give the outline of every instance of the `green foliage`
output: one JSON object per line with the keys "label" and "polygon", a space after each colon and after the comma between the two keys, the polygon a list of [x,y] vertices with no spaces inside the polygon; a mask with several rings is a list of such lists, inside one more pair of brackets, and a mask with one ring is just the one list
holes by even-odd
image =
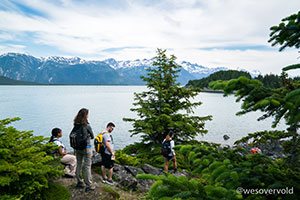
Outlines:
{"label": "green foliage", "polygon": [[55,183],[53,183],[49,182],[48,187],[48,188],[43,189],[41,197],[41,199],[46,200],[69,200],[71,196],[67,188],[59,184]]}
{"label": "green foliage", "polygon": [[[140,167],[144,164],[148,163],[155,167],[159,168],[163,168],[164,166],[164,159],[161,153],[161,145],[155,145],[140,143],[135,143],[125,147],[123,150],[117,150],[123,152],[119,155],[124,154],[130,155],[134,154],[136,156],[129,156],[130,160],[132,159],[130,158],[136,159],[137,164],[134,166]],[[189,167],[188,163],[183,162],[184,158],[182,154],[180,153],[178,149],[180,145],[176,145],[175,147],[177,162],[178,168],[183,168],[188,169]],[[124,163],[128,162],[132,162],[130,161],[126,161],[126,156],[123,161]],[[170,169],[174,168],[171,162]],[[119,160],[117,157],[116,155],[116,159]]]}
{"label": "green foliage", "polygon": [[139,174],[135,177],[139,179],[154,180],[159,180],[159,177],[151,174]]}
{"label": "green foliage", "polygon": [[[157,181],[152,186],[148,194],[149,199],[262,199],[296,199],[300,196],[299,149],[300,144],[298,132],[300,117],[300,99],[299,95],[300,87],[300,83],[297,79],[291,80],[284,71],[280,76],[281,82],[281,87],[277,88],[268,88],[260,81],[241,76],[239,78],[226,81],[216,81],[209,84],[212,89],[222,89],[225,96],[233,94],[237,97],[236,101],[242,100],[242,111],[236,114],[240,115],[254,111],[261,111],[265,114],[258,119],[261,120],[270,117],[274,117],[273,128],[277,125],[281,119],[285,119],[287,125],[289,126],[287,131],[270,131],[258,132],[241,139],[236,143],[251,140],[253,144],[258,143],[263,143],[269,140],[274,140],[285,139],[284,146],[285,151],[289,153],[289,157],[290,163],[286,162],[286,158],[273,161],[267,156],[263,154],[253,154],[243,155],[245,149],[241,148],[229,149],[231,148],[223,148],[213,145],[198,144],[177,146],[184,162],[188,164],[193,178],[181,177],[176,177],[171,175],[154,177],[150,176],[146,177]],[[288,21],[288,24],[281,23],[278,27],[271,27],[272,32],[270,42],[275,42],[271,45],[282,44],[281,50],[288,46],[300,47],[300,21],[300,12],[296,15],[292,15],[282,21]],[[241,193],[237,191],[238,186],[247,189],[293,188],[293,194],[285,195],[280,194],[262,195]],[[293,66],[288,66],[285,70],[295,69],[300,68],[298,64]]]}
{"label": "green foliage", "polygon": [[[293,70],[291,69],[296,69],[300,68],[300,64],[295,64],[287,66],[282,69],[284,71]],[[297,78],[295,79],[294,77],[294,80],[297,80]]]}
{"label": "green foliage", "polygon": [[[243,156],[243,149],[234,149],[215,147],[214,145],[206,146],[202,144],[181,146],[179,150],[184,149],[184,151],[179,151],[184,153],[185,162],[190,164],[192,172],[194,178],[183,176],[176,177],[170,174],[158,176],[150,175],[138,175],[138,178],[147,179],[151,179],[156,181],[152,186],[148,194],[148,198],[153,199],[172,199],[176,198],[185,199],[267,199],[271,196],[240,193],[235,190],[240,187],[246,189],[263,189],[276,188],[280,189],[288,187],[293,188],[294,194],[283,196],[279,194],[273,194],[271,198],[276,199],[280,198],[285,199],[293,199],[300,195],[300,173],[290,169],[284,160],[279,160],[273,161],[268,157],[262,154],[250,154]],[[202,153],[204,149],[209,152]]]}
{"label": "green foliage", "polygon": [[139,159],[137,157],[131,156],[128,155],[121,150],[117,150],[115,153],[116,160],[114,161],[117,163],[123,165],[137,166],[139,163]]}
{"label": "green foliage", "polygon": [[[185,177],[177,177],[173,175],[170,174],[166,176],[152,176],[152,180],[156,180],[156,181],[152,186],[148,194],[148,198],[155,199],[164,199],[162,198],[168,199],[166,198],[175,199],[203,199],[204,195],[204,190],[203,185],[199,182],[193,179],[189,179]],[[142,178],[145,177],[141,175],[137,178]],[[150,178],[150,175],[149,177],[146,178]]]}
{"label": "green foliage", "polygon": [[[298,166],[297,163],[300,163],[299,146],[298,148],[299,138],[298,130],[300,126],[299,122],[300,120],[300,83],[297,78],[293,80],[289,78],[285,71],[293,69],[300,69],[300,64],[295,64],[283,68],[283,71],[280,77],[281,81],[281,87],[275,89],[273,88],[265,88],[261,82],[248,79],[244,77],[227,81],[216,81],[210,83],[210,87],[214,89],[224,89],[224,96],[231,94],[235,94],[237,101],[243,100],[242,107],[242,111],[238,112],[237,115],[245,114],[249,112],[258,111],[262,111],[264,114],[257,120],[261,120],[271,117],[275,118],[271,127],[275,128],[281,119],[284,119],[288,127],[287,131],[290,133],[287,135],[292,137],[290,138],[286,137],[287,140],[291,140],[291,144],[292,148],[289,151],[291,155],[290,160],[292,167]],[[294,14],[286,18],[282,19],[282,23],[276,26],[271,27],[271,33],[269,42],[273,42],[271,46],[281,45],[279,51],[281,51],[287,47],[293,47],[300,48],[300,10],[298,14]]]}
{"label": "green foliage", "polygon": [[[245,78],[251,79],[251,75],[247,72],[232,70],[228,70],[226,71],[219,71],[212,74],[208,77],[197,80],[190,80],[186,86],[186,87],[191,88],[208,88],[210,82],[221,80],[223,81],[227,80],[236,79],[242,76],[247,77]],[[271,74],[268,74],[264,75],[259,75],[252,80],[258,80],[263,83],[264,87],[269,88],[279,88],[281,87],[280,78],[278,75]]]}
{"label": "green foliage", "polygon": [[270,38],[268,42],[272,42],[272,46],[280,45],[281,46],[279,50],[280,51],[284,50],[287,47],[294,47],[299,48],[300,46],[300,10],[297,14],[293,14],[288,17],[284,18],[281,23],[277,26],[273,26],[270,28],[271,32],[270,34]]}
{"label": "green foliage", "polygon": [[270,140],[274,141],[278,141],[285,138],[291,137],[292,135],[291,133],[284,131],[279,131],[275,130],[273,131],[261,131],[253,133],[249,133],[248,135],[244,137],[239,140],[235,141],[235,144],[247,143],[252,146],[258,146],[261,144],[265,144]]}
{"label": "green foliage", "polygon": [[267,74],[265,75],[259,75],[254,79],[258,80],[263,83],[264,87],[269,88],[279,88],[281,87],[280,76],[272,74]]}
{"label": "green foliage", "polygon": [[240,78],[238,77],[243,76],[250,78],[251,78],[251,76],[248,72],[233,70],[227,70],[225,71],[219,71],[212,74],[205,78],[203,78],[199,80],[190,80],[186,86],[186,87],[199,88],[208,88],[209,82],[220,80],[228,80],[236,78]]}
{"label": "green foliage", "polygon": [[107,192],[112,195],[114,199],[119,199],[120,198],[120,194],[115,190],[111,189],[113,188],[107,187],[105,186],[104,188],[103,186],[103,190]]}
{"label": "green foliage", "polygon": [[140,77],[146,82],[146,84],[148,91],[133,94],[135,102],[133,104],[135,107],[130,110],[136,112],[139,118],[138,119],[124,118],[124,121],[132,122],[133,128],[130,132],[134,135],[141,135],[142,142],[149,142],[155,144],[160,144],[171,129],[176,133],[174,137],[176,141],[185,141],[193,139],[197,134],[204,134],[207,132],[204,128],[204,122],[211,119],[211,116],[202,117],[198,116],[191,116],[193,113],[193,109],[201,104],[201,102],[193,102],[188,100],[197,96],[200,90],[198,89],[188,89],[180,86],[175,79],[179,76],[177,74],[180,70],[180,66],[175,63],[176,56],[167,57],[166,50],[157,49],[157,57],[154,57],[153,67],[149,67],[147,76]]}
{"label": "green foliage", "polygon": [[[292,156],[291,159],[291,164],[295,165],[297,159],[299,159],[299,153],[297,150],[298,136],[297,129],[299,128],[300,114],[299,115],[300,107],[300,100],[299,96],[300,86],[300,81],[294,81],[288,78],[286,73],[281,74],[282,87],[275,89],[267,88],[263,86],[261,82],[255,80],[251,80],[244,77],[227,81],[219,81],[210,83],[210,86],[215,89],[220,89],[220,88],[224,90],[224,96],[234,93],[237,98],[236,102],[237,101],[243,100],[242,107],[241,105],[242,111],[238,112],[237,115],[240,115],[255,111],[262,111],[264,114],[257,120],[262,120],[270,117],[274,118],[273,122],[272,127],[276,127],[281,119],[285,119],[286,123],[289,127],[288,128],[288,133],[285,138],[289,139],[288,137],[292,136],[293,144],[292,142],[293,148],[291,151]],[[280,132],[274,132],[275,135]]]}
{"label": "green foliage", "polygon": [[50,165],[48,164],[54,160],[53,155],[47,155],[47,151],[53,149],[53,145],[44,143],[48,139],[41,136],[33,136],[32,131],[18,131],[13,127],[8,125],[14,121],[19,120],[19,118],[12,119],[8,119],[0,120],[0,195],[9,195],[20,197],[23,199],[41,199],[41,195],[42,191],[48,188],[48,180],[62,174],[63,172],[59,170],[60,166]]}

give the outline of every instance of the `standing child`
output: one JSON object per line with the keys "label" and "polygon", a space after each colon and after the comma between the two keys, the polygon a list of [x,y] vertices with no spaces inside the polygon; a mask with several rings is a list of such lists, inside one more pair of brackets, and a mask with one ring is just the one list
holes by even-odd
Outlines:
{"label": "standing child", "polygon": [[164,171],[168,172],[169,162],[169,161],[173,161],[174,163],[174,171],[177,171],[177,164],[175,152],[173,148],[174,148],[175,144],[173,140],[172,139],[174,135],[174,132],[172,131],[170,131],[164,140],[162,144],[162,150],[165,161]]}

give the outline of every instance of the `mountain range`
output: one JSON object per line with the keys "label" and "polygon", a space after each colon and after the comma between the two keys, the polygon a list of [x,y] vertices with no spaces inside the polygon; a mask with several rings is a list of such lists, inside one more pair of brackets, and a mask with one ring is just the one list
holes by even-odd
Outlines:
{"label": "mountain range", "polygon": [[[27,54],[13,53],[8,53],[0,55],[0,76],[21,81],[27,81],[45,84],[65,84],[110,85],[143,85],[144,83],[140,78],[141,75],[146,75],[147,73],[146,69],[152,67],[153,59],[140,59],[128,61],[118,61],[112,58],[101,61],[90,61],[79,58],[80,57],[68,58],[55,56],[44,58],[37,58]],[[215,72],[222,70],[229,70],[225,67],[210,68],[184,61],[179,63],[182,67],[177,80],[180,84],[185,85],[189,80],[200,79],[206,77]],[[260,74],[259,70],[251,73],[254,76]]]}

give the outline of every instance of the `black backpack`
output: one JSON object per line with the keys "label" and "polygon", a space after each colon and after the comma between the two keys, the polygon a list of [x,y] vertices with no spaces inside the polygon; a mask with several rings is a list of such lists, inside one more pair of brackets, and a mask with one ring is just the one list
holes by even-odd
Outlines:
{"label": "black backpack", "polygon": [[162,146],[161,151],[162,155],[166,157],[167,156],[171,153],[171,145],[170,144],[171,140],[167,141],[166,139],[162,144]]}
{"label": "black backpack", "polygon": [[83,125],[75,125],[71,132],[69,136],[70,140],[70,146],[73,148],[77,150],[82,150],[86,148],[87,144],[87,131],[84,127]]}

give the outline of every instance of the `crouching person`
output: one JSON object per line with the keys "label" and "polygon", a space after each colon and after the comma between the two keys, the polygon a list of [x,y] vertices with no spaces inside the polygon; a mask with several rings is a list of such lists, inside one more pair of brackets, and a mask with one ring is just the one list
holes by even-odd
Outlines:
{"label": "crouching person", "polygon": [[53,130],[52,128],[52,135],[49,142],[53,142],[55,144],[59,146],[58,150],[56,153],[57,156],[63,156],[61,159],[61,163],[65,165],[64,171],[66,172],[65,176],[68,177],[72,178],[76,176],[75,171],[76,173],[76,158],[75,156],[68,153],[65,146],[61,140],[60,139],[62,136],[62,130],[58,128],[54,128]]}

